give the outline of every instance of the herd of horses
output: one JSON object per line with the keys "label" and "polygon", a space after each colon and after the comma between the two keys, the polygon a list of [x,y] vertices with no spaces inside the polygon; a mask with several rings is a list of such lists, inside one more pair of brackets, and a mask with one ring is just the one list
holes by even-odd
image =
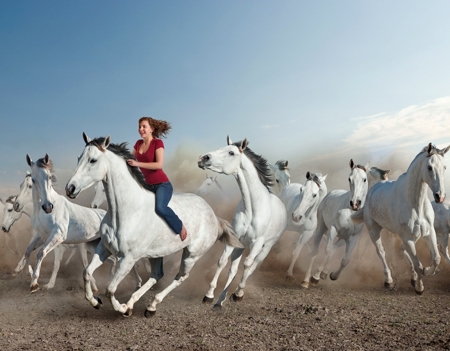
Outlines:
{"label": "herd of horses", "polygon": [[[223,192],[215,177],[208,177],[196,193],[174,193],[169,205],[179,216],[190,234],[183,242],[153,210],[155,199],[138,168],[129,166],[125,160],[133,157],[125,143],[113,144],[109,137],[91,139],[83,133],[85,146],[79,157],[75,171],[65,186],[66,197],[58,193],[52,187],[55,180],[52,162],[48,155],[34,162],[27,154],[26,159],[30,169],[20,187],[19,194],[2,201],[4,205],[3,231],[9,232],[12,225],[23,213],[30,217],[33,230],[32,239],[14,272],[21,272],[26,266],[31,276],[30,292],[39,290],[38,282],[42,261],[50,251],[54,251],[54,264],[52,276],[45,288],[53,288],[63,253],[68,249],[78,248],[82,254],[85,297],[96,309],[102,304],[93,274],[106,260],[111,265],[110,278],[105,292],[115,310],[128,317],[132,314],[134,304],[164,276],[163,258],[182,250],[180,267],[175,279],[146,306],[145,317],[153,315],[158,304],[187,278],[195,263],[219,240],[224,243],[224,250],[218,262],[215,274],[203,299],[203,303],[213,303],[220,273],[231,260],[227,281],[214,306],[221,307],[227,298],[228,291],[237,273],[245,248],[250,249],[244,261],[242,276],[230,298],[235,301],[242,300],[247,280],[287,229],[299,235],[286,276],[291,280],[294,276],[294,267],[303,247],[308,243],[310,248],[310,263],[301,285],[306,288],[329,276],[336,281],[348,263],[365,224],[384,267],[385,286],[392,287],[393,281],[380,234],[383,228],[398,235],[402,244],[401,249],[411,269],[411,282],[417,294],[424,292],[422,277],[435,274],[441,259],[438,247],[448,263],[449,207],[444,202],[444,155],[450,148],[439,149],[431,143],[418,153],[405,173],[394,181],[388,180],[389,170],[359,165],[350,160],[349,190],[327,191],[326,175],[307,172],[305,184],[290,183],[287,161],[280,160],[274,165],[248,148],[247,139],[234,143],[227,137],[227,146],[201,155],[197,162],[200,168],[235,177],[242,197],[236,209],[231,223],[218,217],[203,197],[214,185]],[[137,279],[137,288],[126,303],[119,302],[115,296],[118,285],[132,269]],[[66,198],[74,199],[84,190],[94,185],[97,191],[90,208],[75,204]],[[424,238],[430,250],[430,266],[424,267],[417,256],[415,244],[419,238]],[[345,254],[338,269],[330,271],[332,255],[344,244]],[[325,233],[326,241],[324,257],[313,274],[312,269]],[[142,259],[150,277],[143,284],[137,268]],[[30,254],[39,247],[34,268],[30,264]],[[434,196],[433,203],[428,200],[428,187]],[[107,205],[106,211],[98,207],[105,201]],[[18,254],[17,242],[10,248]],[[87,251],[93,254],[89,261]]]}

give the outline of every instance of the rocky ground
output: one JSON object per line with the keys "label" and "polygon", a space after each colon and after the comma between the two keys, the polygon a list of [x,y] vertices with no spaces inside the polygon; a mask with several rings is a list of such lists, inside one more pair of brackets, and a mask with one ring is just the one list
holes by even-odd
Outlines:
{"label": "rocky ground", "polygon": [[[223,308],[219,311],[201,302],[221,251],[221,246],[217,247],[195,267],[190,278],[159,305],[156,314],[150,318],[144,318],[145,306],[157,292],[162,290],[174,276],[175,269],[166,268],[166,276],[135,305],[134,314],[127,318],[114,311],[104,293],[99,293],[104,305],[97,311],[84,299],[80,263],[76,259],[61,269],[54,289],[29,293],[29,278],[25,273],[12,277],[12,265],[4,261],[0,267],[0,350],[197,350],[368,350],[438,350],[450,348],[450,270],[444,261],[437,276],[424,278],[425,291],[422,296],[417,296],[409,283],[410,279],[402,262],[396,270],[397,287],[392,290],[384,290],[381,264],[375,255],[364,254],[364,258],[354,259],[338,281],[324,280],[317,286],[308,290],[301,288],[304,262],[299,262],[295,282],[286,281],[284,273],[287,266],[285,249],[273,252],[249,280],[243,301],[238,303],[227,300]],[[126,302],[133,290],[134,279],[129,276],[116,295],[121,302]],[[43,267],[40,283],[45,284],[49,277],[52,259],[48,258]],[[100,277],[108,275],[108,267],[103,268],[97,272],[99,288],[103,291],[106,283]],[[226,274],[225,270],[220,281],[223,285]],[[142,270],[143,278],[148,274]],[[373,266],[367,263],[373,261]]]}

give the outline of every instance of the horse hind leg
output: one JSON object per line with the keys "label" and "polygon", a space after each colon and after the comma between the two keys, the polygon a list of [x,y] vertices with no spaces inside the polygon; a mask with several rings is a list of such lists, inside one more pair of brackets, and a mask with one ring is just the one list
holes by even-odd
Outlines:
{"label": "horse hind leg", "polygon": [[286,279],[289,280],[294,280],[293,270],[296,262],[304,245],[310,240],[314,232],[315,231],[306,231],[302,233],[300,233],[299,239],[293,252],[291,262],[289,267],[286,273]]}
{"label": "horse hind leg", "polygon": [[241,260],[244,249],[238,248],[234,248],[231,255],[231,263],[230,267],[227,281],[225,285],[225,287],[214,306],[215,309],[221,308],[227,296],[229,288],[237,273],[240,261]]}
{"label": "horse hind leg", "polygon": [[385,282],[385,287],[390,289],[394,288],[394,282],[392,278],[391,271],[387,263],[385,250],[381,240],[381,230],[382,228],[375,223],[369,230],[369,234],[372,241],[375,246],[377,254],[382,262],[384,268]]}
{"label": "horse hind leg", "polygon": [[145,317],[153,316],[156,312],[156,308],[157,304],[161,303],[166,296],[173,290],[180,285],[187,279],[192,268],[197,261],[203,254],[194,255],[190,253],[187,247],[183,248],[182,260],[180,265],[180,269],[173,282],[167,287],[162,291],[155,296],[151,304],[148,305],[145,312]]}
{"label": "horse hind leg", "polygon": [[60,245],[54,249],[54,262],[52,274],[50,279],[48,283],[44,285],[43,286],[44,289],[51,289],[54,287],[56,279],[60,266],[60,264],[63,258],[64,253],[66,249],[64,246]]}
{"label": "horse hind leg", "polygon": [[214,290],[216,289],[218,280],[220,274],[227,264],[229,256],[230,256],[233,251],[234,248],[230,246],[226,245],[225,246],[224,250],[217,264],[217,268],[214,276],[211,282],[210,283],[209,288],[203,299],[203,303],[208,304],[212,303],[214,298]]}
{"label": "horse hind leg", "polygon": [[85,269],[83,273],[84,284],[85,296],[86,300],[88,300],[94,308],[99,309],[102,303],[101,299],[95,296],[92,290],[91,283],[91,279],[95,270],[103,264],[104,262],[111,254],[103,245],[101,241],[100,241],[92,258],[91,261]]}
{"label": "horse hind leg", "polygon": [[357,242],[358,242],[359,234],[358,235],[352,236],[346,244],[346,250],[345,255],[342,260],[340,266],[338,270],[330,274],[330,279],[333,280],[337,280],[342,272],[348,264],[350,260],[352,253],[353,252]]}
{"label": "horse hind leg", "polygon": [[246,282],[249,277],[254,271],[262,262],[266,257],[270,251],[273,246],[269,244],[265,244],[261,250],[252,262],[252,264],[250,265],[244,263],[244,270],[242,278],[235,291],[232,296],[234,301],[239,301],[243,299],[245,286],[246,286]]}
{"label": "horse hind leg", "polygon": [[422,278],[423,267],[420,261],[417,256],[416,251],[415,245],[414,241],[410,240],[404,240],[404,246],[406,250],[406,251],[409,255],[412,262],[414,266],[415,271],[417,274],[417,279],[415,282],[414,287],[417,294],[420,295],[423,293],[424,289]]}

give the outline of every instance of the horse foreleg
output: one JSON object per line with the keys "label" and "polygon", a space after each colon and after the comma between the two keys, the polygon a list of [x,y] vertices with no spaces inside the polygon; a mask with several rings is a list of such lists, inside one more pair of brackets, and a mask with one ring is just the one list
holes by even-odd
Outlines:
{"label": "horse foreleg", "polygon": [[256,257],[251,266],[244,264],[244,270],[242,278],[235,291],[232,297],[234,301],[239,301],[243,299],[245,286],[246,286],[246,282],[249,277],[263,260],[264,260],[270,251],[273,245],[274,244],[268,244],[264,245],[262,249]]}
{"label": "horse foreleg", "polygon": [[[81,258],[82,260],[83,268],[86,269],[89,263],[87,255],[87,243],[80,243],[78,246],[78,250],[80,253]],[[92,275],[90,279],[90,280],[94,294],[98,292],[98,288],[97,288],[95,279]],[[75,250],[71,250],[72,254],[76,251]]]}
{"label": "horse foreleg", "polygon": [[39,251],[37,255],[37,259],[34,270],[32,276],[30,288],[30,292],[33,293],[39,289],[39,284],[37,283],[40,273],[42,262],[46,255],[50,252],[56,247],[64,241],[63,237],[59,234],[55,234],[50,236],[46,243],[44,245]]}
{"label": "horse foreleg", "polygon": [[220,275],[220,274],[227,264],[229,256],[230,256],[233,251],[233,247],[225,245],[224,250],[217,264],[217,266],[215,274],[211,282],[210,281],[209,289],[205,295],[203,299],[204,304],[205,303],[212,303],[212,302],[214,298],[214,291],[217,286],[217,282]]}
{"label": "horse foreleg", "polygon": [[312,250],[311,250],[309,263],[307,271],[306,271],[304,279],[301,285],[304,288],[309,288],[310,280],[312,280],[312,284],[317,284],[313,279],[311,276],[312,268],[318,253],[319,246],[322,239],[323,235],[327,230],[326,226],[325,225],[321,219],[321,225],[318,226],[315,231],[313,235],[313,241]]}
{"label": "horse foreleg", "polygon": [[166,296],[173,290],[189,277],[189,273],[194,265],[201,256],[202,255],[191,255],[188,249],[186,247],[183,251],[182,259],[179,272],[172,283],[166,288],[155,296],[151,304],[147,307],[145,312],[145,316],[148,317],[152,315],[156,312],[156,308],[157,304],[161,303]]}
{"label": "horse foreleg", "polygon": [[83,274],[85,293],[85,297],[91,304],[94,308],[98,309],[102,303],[102,302],[99,298],[94,296],[91,286],[90,282],[94,272],[97,268],[101,266],[104,262],[111,254],[103,245],[101,240],[96,249],[91,261],[84,271]]}
{"label": "horse foreleg", "polygon": [[[149,279],[144,285],[134,292],[129,300],[126,305],[127,306],[127,310],[123,316],[130,316],[132,313],[134,304],[155,284],[164,276],[163,265],[163,258],[149,258],[149,263],[151,273]],[[149,313],[146,309],[145,315],[147,318]]]}
{"label": "horse foreleg", "polygon": [[291,262],[289,267],[286,273],[286,278],[289,279],[294,279],[293,270],[296,262],[303,247],[311,238],[314,232],[315,231],[305,231],[302,233],[300,233],[299,239],[293,252]]}
{"label": "horse foreleg", "polygon": [[110,298],[111,303],[114,309],[115,310],[123,314],[127,313],[128,307],[126,304],[122,304],[115,298],[114,294],[117,288],[120,283],[128,274],[131,270],[135,264],[136,260],[130,255],[122,257],[118,262],[118,265],[115,273],[111,280],[108,284],[106,294],[106,296]]}
{"label": "horse foreleg", "polygon": [[328,272],[328,270],[329,262],[335,250],[334,246],[334,241],[338,234],[335,226],[331,226],[329,229],[328,233],[327,244],[325,250],[325,256],[322,261],[322,262],[317,269],[316,273],[312,276],[313,281],[317,284],[320,280],[321,279],[326,279]]}
{"label": "horse foreleg", "polygon": [[29,261],[30,256],[33,251],[40,246],[42,246],[44,243],[39,234],[35,232],[31,239],[31,240],[25,252],[25,253],[15,269],[16,274],[23,270],[23,269],[27,263],[29,268],[29,270],[28,268],[30,274],[32,274],[32,270]]}
{"label": "horse foreleg", "polygon": [[374,245],[375,245],[376,251],[379,257],[382,262],[384,268],[385,280],[385,287],[390,288],[394,288],[394,282],[392,278],[390,269],[387,262],[385,250],[381,240],[381,227],[377,225],[377,227],[369,228],[369,234]]}
{"label": "horse foreleg", "polygon": [[413,240],[405,240],[404,238],[403,242],[404,246],[412,261],[416,272],[417,274],[417,280],[416,280],[414,285],[416,293],[420,295],[423,293],[424,289],[422,278],[423,267],[420,261],[417,256],[415,244]]}
{"label": "horse foreleg", "polygon": [[430,229],[430,233],[428,236],[424,236],[424,238],[428,245],[430,252],[430,257],[431,265],[430,267],[426,267],[423,271],[424,275],[427,276],[434,275],[438,266],[439,266],[441,259],[437,245],[437,242],[435,230],[433,226],[432,225]]}
{"label": "horse foreleg", "polygon": [[54,250],[54,262],[53,269],[50,280],[47,284],[43,285],[43,288],[47,289],[51,289],[55,286],[56,277],[60,267],[60,263],[66,250],[66,248],[62,245],[58,245]]}
{"label": "horse foreleg", "polygon": [[237,273],[239,265],[239,263],[242,257],[242,254],[244,250],[243,248],[234,248],[231,254],[231,264],[230,266],[228,278],[224,289],[218,299],[214,307],[218,308],[222,307],[223,303],[226,299],[229,288]]}
{"label": "horse foreleg", "polygon": [[351,236],[347,242],[346,243],[346,250],[345,255],[342,260],[340,266],[338,270],[330,274],[330,279],[333,280],[337,280],[344,269],[348,264],[350,260],[351,256],[352,253],[358,241],[360,232],[357,235]]}
{"label": "horse foreleg", "polygon": [[448,250],[449,236],[449,234],[439,235],[437,233],[437,240],[439,245],[439,249],[442,254],[446,260],[449,265],[450,263],[450,258]]}

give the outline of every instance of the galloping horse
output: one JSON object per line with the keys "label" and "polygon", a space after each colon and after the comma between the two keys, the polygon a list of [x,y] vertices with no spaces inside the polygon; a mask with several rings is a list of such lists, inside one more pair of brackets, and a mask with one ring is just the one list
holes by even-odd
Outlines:
{"label": "galloping horse", "polygon": [[[253,153],[247,146],[247,139],[233,144],[229,136],[227,140],[228,146],[199,156],[198,164],[200,168],[235,176],[242,195],[242,200],[238,205],[234,215],[232,225],[242,244],[251,249],[244,262],[244,271],[241,280],[232,296],[236,302],[243,298],[245,285],[248,278],[267,255],[272,247],[278,240],[284,232],[287,224],[287,219],[285,207],[279,198],[269,191],[272,182],[272,175],[267,162],[264,158]],[[219,260],[216,273],[204,298],[204,303],[211,303],[214,297],[214,293],[220,273],[226,265],[230,255],[232,261],[226,285],[216,304],[217,308],[222,306],[231,283],[236,275],[244,248],[236,248],[226,245],[223,254]]]}
{"label": "galloping horse", "polygon": [[[229,223],[217,217],[207,203],[199,196],[192,194],[174,194],[169,204],[183,222],[189,234],[186,240],[182,241],[155,212],[155,195],[149,189],[139,168],[129,166],[125,160],[134,158],[123,143],[118,145],[110,143],[110,137],[90,140],[83,132],[83,137],[86,145],[79,159],[76,169],[66,186],[66,195],[71,198],[77,197],[81,191],[99,181],[103,181],[108,203],[108,211],[101,224],[101,240],[91,261],[84,273],[86,299],[98,309],[102,301],[93,295],[89,282],[94,271],[112,254],[118,259],[118,267],[107,287],[107,294],[114,309],[127,316],[131,315],[134,305],[163,275],[163,257],[183,249],[182,258],[179,272],[172,283],[165,289],[156,295],[152,303],[146,307],[145,317],[155,314],[157,304],[161,302],[166,295],[187,279],[193,266],[212,246],[219,239],[233,246],[242,246]],[[126,304],[122,304],[113,296],[119,284],[138,260],[148,256],[152,267],[150,278],[141,288],[134,292]]]}
{"label": "galloping horse", "polygon": [[[413,160],[405,173],[400,176],[396,181],[389,181],[376,184],[369,191],[362,214],[372,240],[384,267],[385,281],[385,286],[392,287],[394,283],[386,260],[385,253],[380,234],[382,228],[398,234],[402,242],[402,249],[411,267],[411,283],[414,287],[417,294],[422,294],[424,290],[422,275],[428,276],[434,274],[441,260],[437,245],[436,233],[434,227],[435,215],[431,204],[427,197],[427,186],[431,189],[435,202],[439,204],[445,200],[444,181],[444,156],[450,148],[438,149],[430,142]],[[424,268],[417,256],[415,244],[421,236],[425,239],[430,250],[431,266]],[[360,217],[360,213],[353,216]]]}
{"label": "galloping horse", "polygon": [[290,265],[286,274],[286,278],[290,280],[294,279],[293,272],[295,264],[303,247],[311,238],[317,225],[317,211],[320,203],[327,193],[327,187],[325,183],[326,177],[319,174],[314,174],[307,172],[306,176],[307,180],[303,185],[298,183],[293,183],[283,188],[278,196],[285,205],[288,218],[288,224],[286,229],[289,231],[294,231],[299,233],[299,239],[293,252]]}
{"label": "galloping horse", "polygon": [[211,177],[209,177],[206,173],[206,178],[202,183],[200,187],[195,191],[196,194],[203,197],[204,196],[211,193],[214,189],[218,189],[221,195],[226,196],[225,192],[220,184],[217,180],[217,176]]}
{"label": "galloping horse", "polygon": [[[106,212],[100,209],[92,209],[77,205],[70,202],[63,196],[59,195],[53,188],[53,184],[56,180],[53,170],[53,165],[47,153],[44,158],[39,159],[34,163],[27,153],[27,163],[31,168],[33,212],[31,218],[31,222],[34,229],[38,234],[34,236],[27,249],[28,253],[43,244],[37,255],[37,259],[31,280],[30,291],[35,293],[39,288],[38,280],[42,261],[46,255],[61,244],[78,244],[93,241],[99,238],[99,230],[100,224]],[[15,211],[21,211],[25,203],[21,202],[21,198],[19,194],[14,206]]]}
{"label": "galloping horse", "polygon": [[290,184],[290,177],[288,165],[288,161],[286,160],[279,160],[274,164],[276,165],[273,165],[269,163],[269,165],[272,170],[274,174],[275,183],[272,188],[273,192],[277,195],[279,195],[282,190],[287,186]]}
{"label": "galloping horse", "polygon": [[[346,253],[341,262],[341,265],[338,271],[331,273],[330,278],[334,280],[338,279],[339,275],[349,262],[351,254],[356,244],[363,226],[362,224],[354,225],[350,217],[353,212],[363,207],[368,189],[368,181],[369,165],[363,166],[355,164],[351,158],[349,165],[351,170],[348,180],[350,187],[350,191],[342,190],[335,190],[328,193],[320,203],[317,214],[317,227],[314,233],[311,257],[309,266],[301,286],[308,289],[310,281],[314,285],[318,283],[320,278],[324,279],[328,276],[329,263],[332,256],[338,247],[342,244],[346,243]],[[326,256],[314,275],[311,278],[311,272],[313,264],[318,253],[319,245],[323,236],[328,230],[328,235],[325,253]]]}

